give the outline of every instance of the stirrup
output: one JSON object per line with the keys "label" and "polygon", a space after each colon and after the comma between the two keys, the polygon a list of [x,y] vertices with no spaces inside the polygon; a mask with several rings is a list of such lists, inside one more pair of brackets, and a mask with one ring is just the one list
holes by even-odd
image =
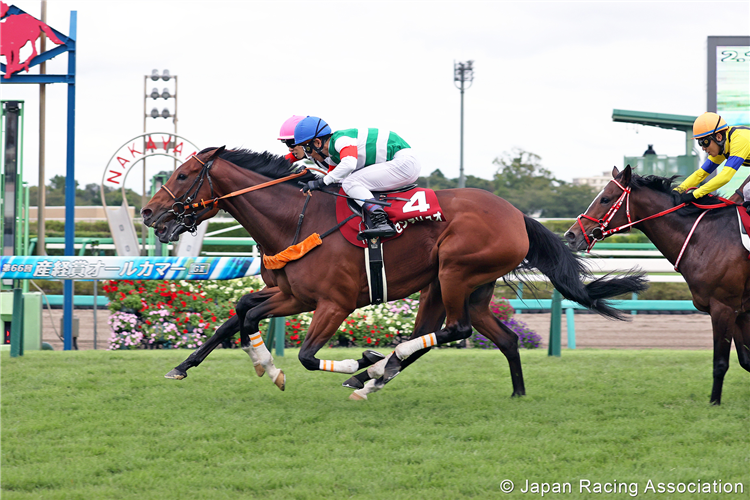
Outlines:
{"label": "stirrup", "polygon": [[384,225],[379,225],[373,228],[370,228],[363,230],[359,233],[358,238],[364,239],[381,238],[389,238],[394,236],[398,233],[395,229],[388,224],[382,224]]}
{"label": "stirrup", "polygon": [[368,213],[369,222],[372,227],[368,227],[360,232],[357,239],[385,238],[389,238],[397,234],[395,228],[390,221],[385,211],[381,208]]}

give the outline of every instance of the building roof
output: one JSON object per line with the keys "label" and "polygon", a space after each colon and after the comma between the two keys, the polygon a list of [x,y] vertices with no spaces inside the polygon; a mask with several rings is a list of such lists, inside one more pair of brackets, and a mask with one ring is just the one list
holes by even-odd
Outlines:
{"label": "building roof", "polygon": [[685,132],[692,132],[692,126],[697,116],[667,114],[614,109],[612,117],[614,122],[618,122],[633,123],[667,129],[684,131]]}

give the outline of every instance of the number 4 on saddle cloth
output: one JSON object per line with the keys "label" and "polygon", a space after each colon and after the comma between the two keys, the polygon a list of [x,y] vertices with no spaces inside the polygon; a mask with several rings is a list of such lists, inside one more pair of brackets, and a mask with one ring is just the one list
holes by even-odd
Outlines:
{"label": "number 4 on saddle cloth", "polygon": [[[388,202],[391,205],[382,207],[396,227],[397,235],[382,240],[385,242],[399,237],[409,225],[424,222],[444,222],[445,218],[434,191],[430,189],[420,188],[410,184],[400,190],[373,194],[377,200]],[[339,229],[344,237],[352,244],[361,248],[367,248],[369,243],[358,239],[358,235],[364,224],[362,217],[353,217]],[[336,212],[337,220],[340,224],[354,213],[361,216],[362,208],[350,199],[339,197],[336,204]],[[339,194],[346,195],[341,189]]]}

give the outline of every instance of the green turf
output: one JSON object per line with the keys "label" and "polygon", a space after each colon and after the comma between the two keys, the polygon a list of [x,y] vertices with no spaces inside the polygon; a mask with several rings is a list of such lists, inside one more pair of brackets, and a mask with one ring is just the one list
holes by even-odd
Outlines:
{"label": "green turf", "polygon": [[[750,494],[750,376],[732,359],[721,407],[710,407],[711,351],[564,351],[562,358],[550,358],[542,351],[522,352],[528,397],[512,399],[508,365],[497,351],[450,349],[430,353],[365,403],[346,400],[350,390],[339,387],[346,375],[304,371],[291,349],[276,364],[287,372],[287,391],[281,393],[267,378],[257,379],[247,356],[240,350],[218,350],[181,382],[162,378],[188,351],[28,352],[21,359],[2,354],[2,499],[10,499],[388,499],[502,498],[501,481],[511,479],[517,486],[511,498],[541,497],[540,493],[520,493],[526,483],[571,483],[571,493],[546,493],[545,498],[631,498],[631,494],[596,494],[595,483],[637,483],[639,498],[747,498]],[[744,494],[677,494],[644,492],[649,480],[657,483],[743,483]],[[359,350],[326,349],[328,359],[358,358]],[[591,481],[592,493],[579,493],[581,479]]]}

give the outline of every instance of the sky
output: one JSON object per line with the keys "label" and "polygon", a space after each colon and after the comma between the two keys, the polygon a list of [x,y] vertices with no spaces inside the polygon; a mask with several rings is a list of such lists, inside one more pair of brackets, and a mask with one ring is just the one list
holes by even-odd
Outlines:
{"label": "sky", "polygon": [[[377,127],[396,131],[421,155],[423,176],[439,168],[449,178],[459,177],[461,98],[453,79],[454,62],[474,60],[474,81],[464,94],[464,174],[491,179],[498,167],[492,161],[518,148],[541,156],[541,164],[561,180],[597,175],[623,165],[623,156],[640,156],[651,143],[658,154],[674,156],[685,154],[685,133],[611,121],[614,109],[698,116],[707,109],[707,36],[750,36],[750,2],[586,2],[414,1],[344,2],[109,0],[48,0],[47,25],[69,34],[70,11],[77,10],[76,177],[80,185],[101,182],[109,159],[126,141],[143,133],[144,77],[156,69],[179,76],[177,133],[201,148],[223,145],[284,154],[288,151],[276,140],[282,122],[293,114],[321,116],[334,129]],[[0,83],[0,98],[25,100],[24,181],[38,185],[39,86]],[[47,85],[46,178],[65,174],[66,84]],[[174,132],[172,119],[146,119],[147,132]],[[8,2],[40,19],[41,0]],[[65,72],[67,54],[48,62],[47,73]],[[146,108],[174,108],[173,100],[149,100]],[[138,169],[133,169],[126,186],[141,192]],[[173,88],[174,82],[148,82],[147,90]],[[154,175],[162,166],[154,161],[146,175]]]}

